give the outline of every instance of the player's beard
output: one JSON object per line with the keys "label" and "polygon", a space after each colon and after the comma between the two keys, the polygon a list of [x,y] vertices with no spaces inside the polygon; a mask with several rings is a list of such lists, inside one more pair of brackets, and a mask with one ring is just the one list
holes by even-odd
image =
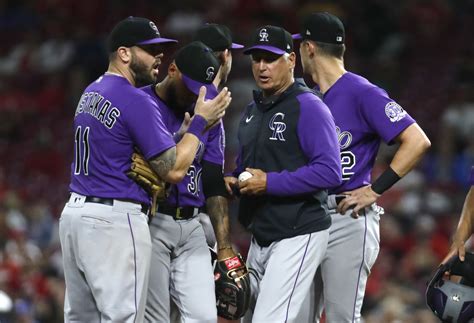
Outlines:
{"label": "player's beard", "polygon": [[185,112],[191,112],[193,108],[193,107],[192,103],[187,104],[183,102],[179,98],[179,96],[176,87],[172,85],[168,87],[166,97],[166,102],[171,109],[172,109],[176,116],[180,118],[184,117]]}
{"label": "player's beard", "polygon": [[134,55],[132,55],[132,58],[130,64],[130,68],[133,73],[134,73],[135,85],[137,87],[141,87],[146,86],[151,84],[155,84],[157,79],[153,76],[152,72],[152,68],[147,66],[144,62],[140,60]]}

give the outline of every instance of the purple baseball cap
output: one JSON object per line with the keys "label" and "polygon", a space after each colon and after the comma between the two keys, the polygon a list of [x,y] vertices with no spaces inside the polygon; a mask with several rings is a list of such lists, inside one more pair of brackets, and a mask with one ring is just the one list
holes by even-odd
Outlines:
{"label": "purple baseball cap", "polygon": [[112,52],[116,50],[121,46],[130,47],[138,45],[160,44],[177,43],[177,40],[165,38],[161,37],[161,36],[155,23],[148,19],[140,17],[135,17],[131,16],[117,23],[109,35],[107,41],[107,47],[109,52]]}
{"label": "purple baseball cap", "polygon": [[182,79],[187,88],[194,94],[199,95],[199,91],[202,86],[206,87],[206,99],[212,99],[217,96],[218,92],[213,83],[220,67],[220,63],[214,55],[212,50],[203,43],[199,41],[194,41],[179,50],[176,55],[175,61],[176,65],[182,74]]}
{"label": "purple baseball cap", "polygon": [[258,49],[268,51],[280,55],[293,52],[293,41],[290,33],[283,28],[275,26],[268,25],[257,29],[252,35],[252,39],[250,45],[244,49],[243,53],[247,55],[250,54],[254,50]]}

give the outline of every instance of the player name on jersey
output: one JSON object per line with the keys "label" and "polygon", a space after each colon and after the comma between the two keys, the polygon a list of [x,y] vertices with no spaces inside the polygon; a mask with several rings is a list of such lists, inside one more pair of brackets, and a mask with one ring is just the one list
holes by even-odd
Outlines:
{"label": "player name on jersey", "polygon": [[76,116],[81,113],[87,113],[93,116],[108,128],[111,129],[116,124],[117,119],[120,115],[120,111],[116,107],[112,107],[113,103],[108,100],[104,100],[103,96],[96,92],[85,92],[81,97],[75,113]]}

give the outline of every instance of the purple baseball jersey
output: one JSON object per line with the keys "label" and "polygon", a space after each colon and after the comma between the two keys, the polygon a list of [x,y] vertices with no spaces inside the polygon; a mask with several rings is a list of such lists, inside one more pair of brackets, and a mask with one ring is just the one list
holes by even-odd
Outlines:
{"label": "purple baseball jersey", "polygon": [[[177,184],[171,185],[167,202],[169,205],[183,207],[189,206],[194,207],[202,207],[205,203],[205,198],[203,191],[201,178],[202,172],[202,159],[224,167],[225,136],[222,120],[220,123],[212,128],[203,135],[202,140],[199,145],[198,151],[195,158],[183,180]],[[155,93],[153,86],[148,86],[141,89],[146,93],[157,103],[158,109],[163,117],[163,120],[169,132],[174,133],[178,131],[184,119],[177,117],[173,110],[166,105]]]}
{"label": "purple baseball jersey", "polygon": [[330,190],[330,193],[335,194],[355,189],[371,183],[371,173],[380,144],[381,139],[388,144],[392,144],[394,140],[402,131],[415,122],[400,105],[390,98],[384,90],[371,83],[366,79],[353,73],[348,72],[341,76],[323,96],[323,100],[327,105],[334,117],[341,155],[341,160],[343,184]]}
{"label": "purple baseball jersey", "polygon": [[146,158],[149,159],[176,145],[172,137],[162,121],[162,117],[156,104],[147,94],[131,85],[124,77],[110,74],[104,74],[86,88],[80,99],[75,113],[74,126],[75,149],[74,160],[71,167],[71,178],[70,191],[89,196],[133,200],[145,203],[150,203],[149,195],[132,180],[125,175],[130,168],[131,156],[136,146]]}

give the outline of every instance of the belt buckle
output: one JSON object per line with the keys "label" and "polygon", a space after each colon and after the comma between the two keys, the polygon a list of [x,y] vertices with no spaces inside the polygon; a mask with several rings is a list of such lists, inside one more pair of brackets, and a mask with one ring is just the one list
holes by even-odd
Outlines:
{"label": "belt buckle", "polygon": [[184,218],[181,215],[182,208],[181,207],[177,207],[176,209],[175,218],[177,220],[181,220]]}

